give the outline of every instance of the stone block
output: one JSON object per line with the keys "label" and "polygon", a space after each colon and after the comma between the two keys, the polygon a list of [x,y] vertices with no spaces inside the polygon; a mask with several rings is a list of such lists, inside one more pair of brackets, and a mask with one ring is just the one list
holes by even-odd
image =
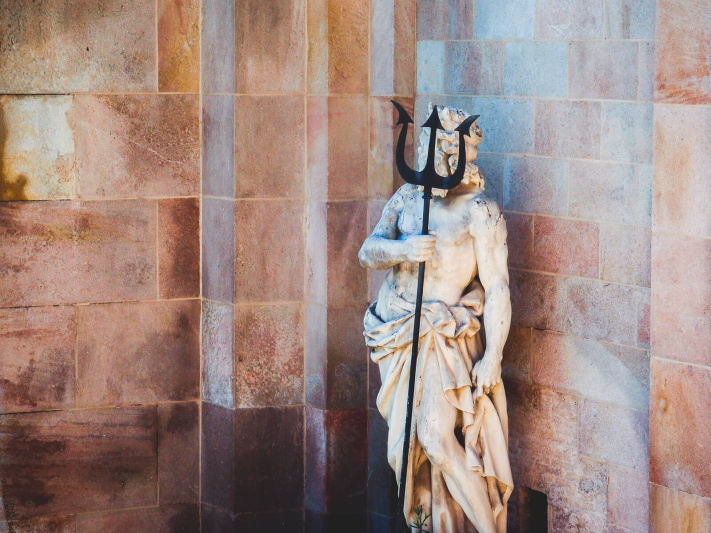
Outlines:
{"label": "stone block", "polygon": [[25,520],[9,521],[3,520],[0,524],[12,533],[76,533],[76,516],[56,516],[58,517],[40,518],[34,518]]}
{"label": "stone block", "polygon": [[601,106],[600,102],[584,101],[554,100],[540,100],[536,102],[535,154],[556,157],[595,159],[599,157],[601,122]]}
{"label": "stone block", "polygon": [[[368,192],[368,161],[369,135],[368,98],[364,96],[337,96],[328,98],[328,148],[327,152],[328,170],[328,199],[366,199]],[[324,157],[327,155],[322,153],[318,157]]]}
{"label": "stone block", "polygon": [[532,340],[532,329],[518,326],[512,325],[504,348],[502,364],[502,375],[505,380],[512,379],[525,382],[531,382]]}
{"label": "stone block", "polygon": [[701,532],[711,530],[711,500],[689,493],[650,483],[650,500],[649,533],[674,533]]}
{"label": "stone block", "polygon": [[[508,95],[519,95],[549,97],[566,97],[568,84],[568,54],[569,44],[564,42],[526,41],[506,42],[506,60],[504,82],[504,93]],[[489,1],[490,5],[503,6],[508,6],[512,4]],[[502,23],[509,24],[511,18],[501,18]],[[522,0],[527,3],[534,4],[528,0]]]}
{"label": "stone block", "polygon": [[482,176],[484,177],[485,185],[485,194],[496,202],[498,206],[503,208],[504,204],[505,184],[505,174],[506,158],[504,154],[486,153],[478,153],[475,163],[478,167]]}
{"label": "stone block", "polygon": [[639,75],[638,73],[639,85],[638,100],[648,102],[654,101],[655,71],[655,63],[656,59],[655,52],[655,41],[641,41],[639,44]]}
{"label": "stone block", "polygon": [[200,198],[174,198],[158,200],[158,232],[159,298],[187,298],[200,296]]}
{"label": "stone block", "polygon": [[567,215],[568,183],[568,162],[564,160],[523,156],[507,156],[506,161],[506,182],[504,207],[511,210],[542,214],[557,215]]}
{"label": "stone block", "polygon": [[576,41],[570,44],[569,86],[571,98],[615,99],[620,100],[636,100],[638,87],[638,43],[631,41]]}
{"label": "stone block", "polygon": [[611,102],[603,102],[602,110],[601,159],[612,161],[620,161],[634,163],[651,164],[653,152],[653,104],[646,104]]}
{"label": "stone block", "polygon": [[538,24],[536,35],[536,39],[567,39],[576,40],[599,39],[603,38],[603,24],[604,0],[542,0],[536,4]]}
{"label": "stone block", "polygon": [[326,404],[329,409],[353,409],[366,407],[367,397],[367,383],[369,359],[362,335],[362,321],[364,306],[359,305],[354,307],[329,307],[327,319],[327,373]]}
{"label": "stone block", "polygon": [[[393,86],[393,94],[414,97],[416,92],[416,49],[417,13],[417,3],[409,0],[394,0],[394,21]],[[464,8],[463,12],[455,12],[462,17],[457,19],[457,27],[464,31],[472,25],[468,13],[474,13],[468,7],[467,3],[460,3],[456,6],[458,11],[460,7]],[[370,93],[375,94],[372,84]],[[373,83],[373,74],[371,70],[371,84]],[[371,25],[371,38],[374,37]]]}
{"label": "stone block", "polygon": [[[212,95],[204,93],[202,97],[202,194],[208,196],[231,198],[235,198],[235,141],[234,137],[235,125],[235,97],[231,95]],[[263,167],[260,161],[259,169]]]}
{"label": "stone block", "polygon": [[616,467],[611,467],[608,472],[608,481],[609,523],[613,526],[619,526],[638,533],[647,533],[649,529],[650,489],[648,473]]}
{"label": "stone block", "polygon": [[500,42],[474,41],[450,41],[445,43],[445,61],[447,74],[444,85],[446,93],[451,94],[480,95],[499,95],[503,93],[504,79],[504,43]]}
{"label": "stone block", "polygon": [[534,216],[516,213],[504,213],[507,230],[508,266],[515,268],[526,268],[530,269],[533,263],[534,244]]}
{"label": "stone block", "polygon": [[648,227],[602,224],[600,228],[600,278],[607,281],[647,287],[651,285],[651,231]]}
{"label": "stone block", "polygon": [[75,309],[70,307],[0,309],[0,351],[3,355],[0,365],[0,413],[69,408],[74,407],[75,391],[75,364],[76,330]]}
{"label": "stone block", "polygon": [[171,301],[107,304],[78,307],[77,376],[77,405],[89,407],[126,404],[199,399],[200,384],[200,302],[196,300],[177,300]]}
{"label": "stone block", "polygon": [[476,39],[535,39],[535,25],[536,15],[535,0],[517,0],[510,2],[498,2],[494,0],[481,0],[476,3],[475,35]]}
{"label": "stone block", "polygon": [[367,202],[360,201],[350,202],[330,202],[327,207],[328,295],[328,305],[333,306],[357,305],[365,307],[368,302],[367,272],[360,264],[358,260],[358,252],[367,236]]}
{"label": "stone block", "polygon": [[[395,8],[396,0],[373,0],[370,5],[370,95],[386,95],[395,94],[394,86],[395,70],[394,62],[395,48]],[[310,43],[309,56],[312,56],[312,41],[318,39],[315,55],[323,56],[319,65],[308,64],[309,82],[312,76],[317,77],[322,76],[323,66],[327,61],[327,50],[320,44],[326,40],[324,36],[318,36],[313,40],[311,35],[320,31],[324,33],[326,29],[324,24],[315,24],[320,28],[312,29],[313,24],[309,24],[309,37]],[[310,4],[308,9],[312,9]]]}
{"label": "stone block", "polygon": [[557,276],[514,270],[510,270],[511,281],[510,286],[513,312],[512,317],[512,322],[517,325],[557,331],[565,331],[566,325],[566,285],[565,278]]}
{"label": "stone block", "polygon": [[326,509],[328,513],[341,514],[365,511],[366,507],[366,488],[368,476],[368,442],[366,436],[368,430],[367,409],[347,409],[343,410],[328,411],[326,419],[327,451]]}
{"label": "stone block", "polygon": [[234,307],[230,304],[222,304],[208,300],[203,300],[202,305],[202,388],[201,399],[214,404],[229,408],[234,408],[233,380],[234,370]]}
{"label": "stone block", "polygon": [[445,43],[442,41],[419,41],[417,44],[417,92],[423,94],[439,94],[443,92],[444,88],[444,53]]}
{"label": "stone block", "polygon": [[158,0],[157,8],[158,22],[158,86],[160,91],[167,92],[200,92],[200,30],[201,2],[197,0]]}
{"label": "stone block", "polygon": [[231,200],[208,198],[202,198],[202,294],[205,298],[217,301],[235,303],[235,202]]}
{"label": "stone block", "polygon": [[201,405],[202,412],[201,433],[201,502],[222,509],[229,513],[234,512],[235,464],[235,437],[234,410],[203,401]]}
{"label": "stone block", "polygon": [[[235,0],[212,0],[208,2],[203,2],[201,26],[201,77],[202,89],[204,93],[233,93],[235,89],[235,48],[236,44],[235,33],[235,14],[236,4]],[[240,10],[240,16],[244,13]]]}
{"label": "stone block", "polygon": [[465,104],[469,112],[482,115],[477,121],[483,132],[484,139],[478,147],[481,152],[510,153],[533,153],[534,131],[534,103],[532,99],[498,98],[476,98]]}
{"label": "stone block", "polygon": [[650,337],[651,337],[650,327],[651,303],[651,291],[647,289],[639,289],[637,296],[638,334],[638,347],[648,349],[651,347]]}
{"label": "stone block", "polygon": [[605,11],[604,30],[605,38],[610,39],[655,39],[655,2],[651,0],[605,0]]}
{"label": "stone block", "polygon": [[109,533],[121,533],[129,531],[150,531],[154,533],[193,533],[199,530],[200,524],[199,510],[197,502],[173,505],[162,505],[158,507],[149,507],[138,509],[116,510],[106,511],[89,515],[78,515],[76,533],[92,533],[98,531]]}
{"label": "stone block", "polygon": [[[370,97],[370,141],[368,153],[368,195],[369,199],[389,200],[396,190],[404,183],[396,169],[394,154],[398,139],[400,126],[397,126],[397,112],[388,97]],[[405,155],[406,160],[414,167],[414,144],[412,128],[410,129],[406,140]],[[407,109],[410,114],[414,115],[414,102],[412,98],[398,97],[397,101]]]}
{"label": "stone block", "polygon": [[472,2],[457,0],[417,0],[417,40],[467,40],[474,38],[474,6]]}
{"label": "stone block", "polygon": [[82,198],[179,196],[198,195],[200,190],[200,104],[198,94],[143,94],[139,95],[76,95],[79,194]]}
{"label": "stone block", "polygon": [[640,193],[639,178],[634,165],[589,161],[570,161],[569,166],[569,185],[570,189],[569,204],[569,215],[573,217],[609,223],[628,224],[635,224],[640,222]]}
{"label": "stone block", "polygon": [[328,0],[327,14],[328,18],[328,33],[327,37],[328,55],[328,86],[330,94],[354,94],[367,95],[369,90],[368,83],[369,57],[369,27],[370,13],[369,4],[364,2],[353,2],[349,0]]}
{"label": "stone block", "polygon": [[197,402],[161,404],[157,406],[158,412],[158,469],[159,503],[162,505],[187,502],[198,502],[199,498],[200,439],[199,424],[199,406]]}
{"label": "stone block", "polygon": [[575,276],[597,278],[599,271],[599,252],[600,230],[598,224],[554,217],[542,216],[536,216],[534,223],[534,235],[532,261],[533,269],[546,272]]}

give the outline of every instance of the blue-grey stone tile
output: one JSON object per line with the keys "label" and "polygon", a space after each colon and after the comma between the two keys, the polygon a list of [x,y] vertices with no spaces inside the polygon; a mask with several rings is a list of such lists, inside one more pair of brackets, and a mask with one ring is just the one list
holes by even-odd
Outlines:
{"label": "blue-grey stone tile", "polygon": [[532,99],[499,98],[475,98],[469,112],[480,115],[478,122],[483,131],[483,140],[479,147],[481,152],[510,153],[533,153],[534,117],[534,103]]}
{"label": "blue-grey stone tile", "polygon": [[486,153],[479,153],[475,162],[484,178],[485,184],[485,191],[488,197],[495,200],[499,206],[503,208],[505,175],[505,162],[506,156],[502,154]]}
{"label": "blue-grey stone tile", "polygon": [[552,215],[565,215],[567,211],[567,184],[568,164],[567,160],[533,157],[507,156],[505,172],[505,209],[509,210]]}
{"label": "blue-grey stone tile", "polygon": [[437,94],[443,92],[444,74],[444,41],[421,41],[417,43],[417,91],[421,94]]}
{"label": "blue-grey stone tile", "polygon": [[638,81],[639,85],[638,100],[643,101],[653,101],[654,97],[655,69],[655,46],[654,41],[639,42],[639,68]]}
{"label": "blue-grey stone tile", "polygon": [[611,103],[604,102],[602,109],[601,159],[606,160],[648,164],[652,164],[653,138],[653,107],[651,103]]}
{"label": "blue-grey stone tile", "polygon": [[476,0],[475,33],[476,39],[533,39],[535,35],[535,0]]}
{"label": "blue-grey stone tile", "polygon": [[567,96],[568,70],[568,43],[562,42],[532,41],[528,42],[512,42],[506,43],[506,58],[504,84],[504,92],[508,95],[521,95],[551,97],[563,97]]}
{"label": "blue-grey stone tile", "polygon": [[605,38],[614,39],[655,39],[655,0],[606,0],[605,10],[604,31]]}
{"label": "blue-grey stone tile", "polygon": [[446,72],[445,83],[445,92],[452,94],[475,95],[498,95],[503,93],[504,63],[504,42],[468,41],[455,41],[445,43]]}
{"label": "blue-grey stone tile", "polygon": [[652,218],[652,198],[653,176],[653,169],[652,165],[637,165],[637,171],[639,180],[640,196],[640,205],[639,210],[640,214],[639,223],[642,225],[651,226]]}

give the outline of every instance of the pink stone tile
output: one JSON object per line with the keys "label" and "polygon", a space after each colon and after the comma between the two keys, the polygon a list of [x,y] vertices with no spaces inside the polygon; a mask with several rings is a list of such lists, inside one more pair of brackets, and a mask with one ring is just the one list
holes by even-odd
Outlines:
{"label": "pink stone tile", "polygon": [[196,300],[169,301],[81,306],[78,311],[78,346],[77,405],[82,406],[98,406],[162,401],[191,400],[199,398],[200,366],[199,342],[200,328],[200,302]]}
{"label": "pink stone tile", "polygon": [[548,158],[506,155],[505,170],[504,204],[507,209],[516,211],[563,216],[567,215],[568,189],[568,161]]}
{"label": "pink stone tile", "polygon": [[652,270],[654,274],[652,286],[651,330],[655,356],[691,363],[707,365],[711,364],[711,353],[708,348],[711,341],[711,308],[708,304],[711,300],[711,240],[660,233],[655,233],[652,246]]}
{"label": "pink stone tile", "polygon": [[627,100],[636,100],[638,88],[638,43],[631,41],[574,41],[569,48],[569,74],[568,95],[572,98],[585,98]]}
{"label": "pink stone tile", "polygon": [[697,107],[684,107],[656,106],[655,111],[653,209],[653,227],[695,235],[711,237],[711,108]]}
{"label": "pink stone tile", "polygon": [[364,305],[345,307],[329,307],[327,317],[327,365],[326,408],[331,409],[354,409],[365,408],[367,404],[367,380],[369,359],[362,334],[362,324]]}
{"label": "pink stone tile", "polygon": [[[416,48],[417,8],[416,3],[408,0],[394,0],[394,40],[393,63],[393,94],[414,97],[416,86]],[[374,74],[371,72],[371,85],[374,81]],[[371,95],[375,93],[371,86]]]}
{"label": "pink stone tile", "polygon": [[645,227],[637,226],[626,226],[607,224],[602,224],[601,232],[600,276],[603,280],[640,286],[649,287],[651,283],[651,230]]}
{"label": "pink stone tile", "polygon": [[641,220],[640,198],[641,194],[638,173],[633,165],[617,163],[608,163],[589,161],[569,161],[569,216],[608,223],[631,224],[638,224]]}
{"label": "pink stone tile", "polygon": [[650,330],[651,300],[651,290],[640,290],[638,293],[637,311],[638,317],[638,347],[649,349],[650,347],[650,340],[651,334]]}
{"label": "pink stone tile", "polygon": [[711,422],[707,405],[711,389],[711,369],[655,358],[652,361],[651,370],[652,390],[650,398],[650,482],[706,497],[711,496],[711,466],[708,461],[707,444],[711,438]]}
{"label": "pink stone tile", "polygon": [[649,409],[649,354],[643,350],[545,331],[534,330],[532,343],[533,349],[532,378],[534,383],[577,395],[636,409]]}
{"label": "pink stone tile", "polygon": [[144,94],[140,95],[80,95],[76,97],[79,177],[79,195],[84,198],[102,197],[175,196],[199,194],[200,180],[200,119],[199,96],[195,94],[188,95],[170,94],[159,95]]}
{"label": "pink stone tile", "polygon": [[200,441],[199,428],[199,407],[197,402],[158,404],[158,471],[159,501],[161,505],[186,502],[197,502],[199,489]]}
{"label": "pink stone tile", "polygon": [[234,372],[234,306],[230,304],[222,304],[203,299],[202,306],[202,387],[201,399],[228,408],[234,408],[233,380]]}
{"label": "pink stone tile", "polygon": [[0,96],[0,157],[2,161],[2,171],[0,175],[0,201],[66,199],[73,198],[76,187],[76,145],[75,138],[76,120],[73,96]]}
{"label": "pink stone tile", "polygon": [[333,514],[366,510],[366,490],[368,475],[368,442],[366,437],[368,425],[366,409],[329,410],[326,415],[326,467],[327,471],[326,482],[326,500],[325,511]]}
{"label": "pink stone tile", "polygon": [[534,249],[534,216],[515,213],[504,213],[508,235],[507,237],[508,257],[508,266],[515,268],[532,268]]}
{"label": "pink stone tile", "polygon": [[198,531],[200,527],[199,511],[197,503],[166,505],[138,509],[118,510],[109,510],[99,513],[88,515],[78,515],[77,520],[77,528],[76,533],[92,533],[98,531],[109,533],[118,533],[132,531],[150,531],[154,533],[165,533]]}
{"label": "pink stone tile", "polygon": [[200,88],[200,11],[201,3],[197,0],[158,0],[157,8],[158,18],[158,78],[159,90],[165,92],[198,92]]}
{"label": "pink stone tile", "polygon": [[[542,100],[536,102],[535,109],[535,153],[539,155],[546,155],[556,157],[589,158],[597,158],[599,154],[601,110],[601,104],[597,102],[583,101]],[[570,124],[575,124],[574,129]]]}
{"label": "pink stone tile", "polygon": [[4,518],[10,521],[41,516],[63,515],[117,508],[156,506],[157,415],[155,406],[138,406],[115,409],[98,409],[12,414],[0,416],[0,475],[3,480]]}
{"label": "pink stone tile", "polygon": [[155,12],[154,0],[104,0],[100,2],[65,2],[61,0],[46,0],[40,3],[21,1],[10,2],[2,6],[4,24],[0,32],[3,36],[0,46],[0,93],[69,93],[86,91],[107,92],[136,91],[154,91],[157,87]]}
{"label": "pink stone tile", "polygon": [[20,412],[74,407],[75,389],[75,365],[76,327],[74,307],[23,308],[0,310],[0,353],[4,354],[0,362],[0,412]]}
{"label": "pink stone tile", "polygon": [[[368,181],[368,198],[389,199],[403,182],[396,169],[394,155],[400,128],[397,124],[397,112],[388,97],[370,97],[370,139]],[[412,128],[410,128],[407,139],[405,155],[406,159],[410,164],[414,165],[414,145]],[[412,116],[414,101],[410,98],[398,97],[397,101],[407,109]]]}
{"label": "pink stone tile", "polygon": [[236,71],[235,92],[241,94],[286,94],[303,93],[305,81],[306,29],[305,25],[306,9],[305,0],[235,0],[235,65]]}
{"label": "pink stone tile", "polygon": [[334,94],[356,94],[367,95],[369,90],[368,81],[369,62],[368,58],[369,42],[369,21],[370,17],[369,2],[354,2],[350,0],[328,0],[328,71],[329,93]]}
{"label": "pink stone tile", "polygon": [[510,270],[510,285],[512,305],[512,322],[517,325],[557,331],[565,331],[566,325],[566,283],[564,277],[514,270]]}
{"label": "pink stone tile", "polygon": [[236,198],[268,198],[301,197],[304,185],[304,157],[305,145],[304,98],[297,96],[237,96],[235,106],[235,182]]}
{"label": "pink stone tile", "polygon": [[531,364],[532,342],[531,328],[526,328],[514,325],[512,325],[504,348],[502,364],[502,376],[506,379],[514,379],[520,381],[530,382],[531,376]]}
{"label": "pink stone tile", "polygon": [[303,305],[274,305],[276,306],[235,307],[234,388],[235,406],[239,408],[254,407],[274,407],[303,404],[304,400],[304,315]]}
{"label": "pink stone tile", "polygon": [[[370,71],[371,75],[370,90],[370,95],[387,95],[394,94],[394,86],[395,68],[394,64],[395,36],[395,9],[396,0],[373,0],[370,5]],[[407,3],[413,5],[412,1]]]}
{"label": "pink stone tile", "polygon": [[332,202],[328,204],[327,223],[328,255],[328,304],[332,306],[357,305],[366,305],[368,301],[367,278],[367,271],[359,264],[358,253],[367,235],[367,202],[359,201],[357,202]]}
{"label": "pink stone tile", "polygon": [[585,277],[597,278],[599,271],[599,226],[594,223],[577,221],[554,217],[536,216],[534,222],[534,232],[532,261],[533,269],[553,273]]}
{"label": "pink stone tile", "polygon": [[177,298],[200,297],[200,202],[198,198],[176,198],[158,200],[158,244],[159,278],[159,297],[164,298]]}
{"label": "pink stone tile", "polygon": [[537,14],[537,23],[536,38],[541,39],[574,39],[578,40],[593,39],[599,39],[603,37],[604,0],[542,0],[536,4]]}
{"label": "pink stone tile", "polygon": [[3,249],[0,253],[0,269],[5,273],[0,278],[0,305],[12,306],[111,301],[156,297],[156,202],[141,200],[127,200],[106,202],[44,202],[0,203],[0,237],[3,242]]}
{"label": "pink stone tile", "polygon": [[649,523],[649,533],[678,533],[703,532],[711,530],[711,500],[689,493],[650,483],[650,493],[651,499]]}
{"label": "pink stone tile", "polygon": [[505,47],[503,42],[489,41],[454,41],[445,43],[445,69],[447,73],[445,80],[445,92],[452,94],[477,95],[498,95],[503,93],[504,79],[504,61]]}
{"label": "pink stone tile", "polygon": [[368,194],[368,160],[369,136],[368,98],[359,96],[352,97],[328,97],[328,196],[329,200],[338,199],[365,199]]}
{"label": "pink stone tile", "polygon": [[217,301],[234,303],[235,291],[235,201],[210,198],[203,198],[202,215],[202,294],[205,298]]}
{"label": "pink stone tile", "polygon": [[310,407],[325,409],[327,405],[328,369],[328,308],[324,305],[307,303],[306,307],[305,350],[308,355],[304,363],[305,383],[305,404]]}
{"label": "pink stone tile", "polygon": [[649,525],[649,477],[647,473],[616,467],[611,467],[608,472],[608,480],[609,520],[611,525],[621,526],[631,531],[642,533],[647,533]]}
{"label": "pink stone tile", "polygon": [[325,96],[311,96],[306,98],[307,104],[307,184],[306,189],[308,198],[312,200],[326,200],[328,196],[329,164],[329,98]]}
{"label": "pink stone tile", "polygon": [[235,287],[235,302],[245,302],[297,301],[302,299],[304,294],[304,239],[303,235],[304,207],[301,201],[279,200],[277,201],[237,201],[235,205],[235,279],[238,280]]}
{"label": "pink stone tile", "polygon": [[472,2],[457,0],[418,0],[417,5],[417,40],[468,40],[474,38],[474,6]]}
{"label": "pink stone tile", "polygon": [[694,104],[711,104],[711,67],[708,60],[711,49],[711,2],[707,0],[693,0],[686,2],[677,2],[673,0],[659,0],[656,9],[658,25],[656,31],[657,62],[656,67],[655,100],[659,102]]}

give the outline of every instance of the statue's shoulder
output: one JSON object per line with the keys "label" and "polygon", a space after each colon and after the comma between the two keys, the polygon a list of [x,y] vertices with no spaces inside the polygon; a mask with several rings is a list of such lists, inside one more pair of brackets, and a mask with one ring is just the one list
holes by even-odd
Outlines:
{"label": "statue's shoulder", "polygon": [[390,210],[401,211],[407,203],[409,203],[413,201],[418,191],[416,186],[406,183],[398,189],[387,203],[384,210]]}
{"label": "statue's shoulder", "polygon": [[469,208],[471,225],[473,230],[481,230],[490,229],[501,226],[505,227],[502,213],[496,201],[486,195],[482,192],[473,195],[469,202]]}

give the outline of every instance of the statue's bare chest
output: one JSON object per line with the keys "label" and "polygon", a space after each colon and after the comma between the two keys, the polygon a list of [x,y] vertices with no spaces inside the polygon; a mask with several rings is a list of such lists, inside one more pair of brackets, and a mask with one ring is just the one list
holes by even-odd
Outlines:
{"label": "statue's bare chest", "polygon": [[[467,202],[460,199],[451,200],[436,198],[432,200],[430,208],[429,229],[436,232],[438,245],[443,246],[455,246],[471,242],[471,236],[469,228],[469,212]],[[398,218],[398,230],[402,237],[415,234],[420,234],[422,229],[422,219],[423,199],[415,197],[405,204]]]}

